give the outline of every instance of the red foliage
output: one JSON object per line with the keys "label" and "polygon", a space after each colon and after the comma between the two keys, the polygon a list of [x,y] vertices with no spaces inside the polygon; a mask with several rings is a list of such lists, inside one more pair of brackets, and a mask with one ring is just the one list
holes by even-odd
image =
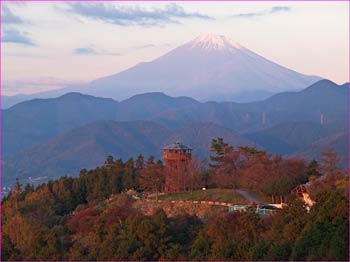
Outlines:
{"label": "red foliage", "polygon": [[95,207],[92,207],[85,209],[76,213],[70,220],[67,224],[69,229],[74,232],[77,233],[85,233],[91,231],[92,227],[92,226],[99,216],[99,211],[94,208]]}
{"label": "red foliage", "polygon": [[127,200],[121,205],[116,206],[111,208],[106,211],[103,215],[106,220],[105,220],[107,225],[109,225],[115,223],[116,221],[120,222],[125,220],[126,218],[132,214],[135,214],[136,216],[136,210],[132,208],[132,202],[131,202]]}

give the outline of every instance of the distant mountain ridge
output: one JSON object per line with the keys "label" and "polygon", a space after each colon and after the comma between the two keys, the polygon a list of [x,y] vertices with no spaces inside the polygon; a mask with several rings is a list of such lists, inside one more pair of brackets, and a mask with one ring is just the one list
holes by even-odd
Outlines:
{"label": "distant mountain ridge", "polygon": [[[231,102],[210,102],[202,103],[187,97],[170,97],[161,93],[152,93],[137,95],[120,102],[114,100],[72,93],[53,99],[37,99],[21,103],[2,111],[3,121],[2,139],[3,171],[3,178],[8,181],[18,174],[22,177],[45,173],[55,175],[59,173],[72,174],[80,168],[102,163],[107,154],[127,158],[140,154],[161,156],[161,147],[180,139],[194,148],[194,153],[207,158],[211,138],[224,137],[227,142],[236,145],[253,145],[273,153],[291,156],[304,156],[310,159],[319,158],[321,150],[333,145],[346,161],[348,154],[346,149],[348,129],[348,101],[349,83],[339,86],[329,80],[322,80],[301,91],[281,93],[263,101],[243,104]],[[348,162],[343,161],[343,167]]]}
{"label": "distant mountain ridge", "polygon": [[348,112],[347,93],[349,89],[349,84],[339,86],[329,80],[322,80],[299,92],[280,93],[264,101],[242,104],[231,102],[210,102],[202,103],[187,97],[180,97],[176,98],[167,96],[161,93],[153,93],[137,95],[120,102],[110,99],[100,98],[74,93],[67,94],[55,99],[36,99],[21,103],[9,109],[3,110],[3,155],[7,156],[44,141],[71,129],[98,120],[132,121],[137,120],[149,120],[170,128],[178,128],[185,125],[202,122],[210,122],[243,133],[250,133],[265,129],[281,123],[298,121],[320,123],[321,114],[325,124],[340,121],[346,122]]}
{"label": "distant mountain ridge", "polygon": [[100,98],[96,98],[92,96],[84,95],[77,93],[69,93],[58,98],[46,99],[35,99],[20,103],[8,109],[2,111],[3,131],[2,129],[3,143],[3,155],[6,156],[44,141],[70,129],[97,120],[102,120],[115,119],[117,102],[111,99]]}

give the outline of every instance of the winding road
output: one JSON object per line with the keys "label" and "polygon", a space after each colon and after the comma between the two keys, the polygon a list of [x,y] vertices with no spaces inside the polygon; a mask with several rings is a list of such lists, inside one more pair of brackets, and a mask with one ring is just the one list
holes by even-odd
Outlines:
{"label": "winding road", "polygon": [[247,191],[240,189],[235,189],[237,190],[235,191],[241,195],[252,204],[253,203],[262,203],[262,201],[253,196]]}

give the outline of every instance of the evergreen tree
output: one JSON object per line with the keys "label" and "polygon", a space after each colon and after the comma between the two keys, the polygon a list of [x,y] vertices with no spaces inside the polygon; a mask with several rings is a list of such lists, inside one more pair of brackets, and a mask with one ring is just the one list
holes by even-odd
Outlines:
{"label": "evergreen tree", "polygon": [[154,163],[154,157],[150,156],[146,163],[146,167],[141,172],[141,173],[139,177],[139,182],[140,188],[144,190],[149,192],[156,193],[156,197],[158,200],[158,194],[162,189],[164,182],[164,169],[163,165],[161,161]]}
{"label": "evergreen tree", "polygon": [[210,149],[210,153],[211,151],[210,157],[211,163],[209,163],[209,166],[213,168],[220,166],[225,160],[225,155],[233,151],[233,147],[224,142],[223,138],[219,138],[217,139],[212,139]]}
{"label": "evergreen tree", "polygon": [[110,166],[114,164],[114,159],[112,155],[109,155],[106,160],[105,163],[106,166]]}
{"label": "evergreen tree", "polygon": [[137,158],[135,163],[135,167],[138,171],[139,170],[143,169],[145,164],[144,162],[144,158],[142,154],[140,154]]}
{"label": "evergreen tree", "polygon": [[136,188],[134,169],[134,162],[133,158],[130,158],[125,164],[125,166],[123,176],[123,186],[124,190],[128,190],[131,189]]}

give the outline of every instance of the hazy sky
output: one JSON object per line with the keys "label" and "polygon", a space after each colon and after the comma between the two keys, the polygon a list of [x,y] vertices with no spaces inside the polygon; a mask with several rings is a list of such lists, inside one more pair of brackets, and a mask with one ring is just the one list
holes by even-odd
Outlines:
{"label": "hazy sky", "polygon": [[2,62],[3,94],[31,93],[59,87],[68,83],[92,80],[104,76],[114,74],[143,61],[150,61],[178,46],[193,39],[199,35],[208,33],[228,36],[234,39],[242,45],[268,59],[301,73],[315,75],[330,79],[340,84],[349,80],[349,2],[269,2],[114,2],[98,3],[28,2],[24,3],[16,2],[2,3]]}

